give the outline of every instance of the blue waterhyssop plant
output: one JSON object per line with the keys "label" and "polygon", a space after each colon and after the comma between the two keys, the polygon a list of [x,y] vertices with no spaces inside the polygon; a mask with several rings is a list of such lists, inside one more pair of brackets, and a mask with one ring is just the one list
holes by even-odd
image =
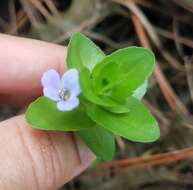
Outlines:
{"label": "blue waterhyssop plant", "polygon": [[123,137],[131,141],[140,142],[152,142],[159,138],[160,133],[158,125],[155,119],[141,101],[147,89],[147,80],[151,75],[155,61],[154,54],[148,49],[140,47],[129,47],[118,50],[107,56],[90,40],[81,33],[77,33],[72,36],[68,47],[67,60],[67,66],[68,70],[61,77],[55,70],[51,69],[45,72],[42,77],[41,82],[43,89],[43,95],[29,105],[26,114],[27,121],[35,128],[46,130],[67,131],[71,131],[76,132],[85,143],[95,154],[99,158],[105,160],[109,160],[113,158],[115,150],[115,135]]}

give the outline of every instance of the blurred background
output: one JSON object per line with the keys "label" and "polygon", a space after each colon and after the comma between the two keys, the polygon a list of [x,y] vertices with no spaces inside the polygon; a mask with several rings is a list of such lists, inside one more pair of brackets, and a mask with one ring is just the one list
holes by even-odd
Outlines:
{"label": "blurred background", "polygon": [[[152,49],[156,55],[157,62],[153,76],[149,83],[149,89],[144,99],[144,103],[150,109],[157,119],[160,125],[161,131],[161,137],[157,142],[150,144],[133,143],[117,137],[117,152],[115,160],[108,162],[95,164],[91,168],[62,188],[64,190],[153,190],[193,190],[193,184],[193,85],[193,0],[169,0],[165,1],[161,0],[0,0],[0,32],[47,41],[63,45],[67,45],[70,35],[74,32],[80,31],[85,34],[94,41],[108,54],[117,49],[132,45],[148,47]],[[19,111],[18,107],[9,107],[6,105],[0,105],[0,118],[3,119],[12,115]]]}

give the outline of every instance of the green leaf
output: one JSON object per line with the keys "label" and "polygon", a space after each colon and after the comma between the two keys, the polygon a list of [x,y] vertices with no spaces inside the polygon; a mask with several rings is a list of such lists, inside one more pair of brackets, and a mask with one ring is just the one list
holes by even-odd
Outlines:
{"label": "green leaf", "polygon": [[122,113],[126,113],[130,112],[130,105],[129,101],[126,100],[123,104],[119,104],[113,107],[103,107],[104,109],[113,113],[122,114]]}
{"label": "green leaf", "polygon": [[110,112],[120,114],[124,113],[128,113],[130,111],[130,107],[129,109],[128,105],[117,105],[119,106],[109,107],[104,107],[104,109]]}
{"label": "green leaf", "polygon": [[93,79],[91,79],[89,70],[85,68],[82,68],[80,72],[80,85],[82,92],[82,93],[85,98],[93,103],[104,106],[111,107],[117,105],[117,103],[110,98],[109,97],[105,97],[99,96],[94,93],[91,81]]}
{"label": "green leaf", "polygon": [[107,63],[97,65],[97,66],[95,67],[99,69],[94,69],[94,73],[92,74],[93,80],[92,82],[94,90],[96,93],[104,95],[110,95],[111,91],[109,91],[111,86],[117,83],[117,79],[118,81],[120,79],[119,72],[119,67],[118,63],[114,62],[105,62]]}
{"label": "green leaf", "polygon": [[[103,108],[111,112],[116,113],[128,113],[130,110],[130,100],[129,98],[122,104],[120,104],[116,106],[112,107],[108,108],[110,107]],[[132,95],[134,97],[138,99],[139,100],[141,100],[145,94],[147,90],[148,83],[146,80],[141,86],[136,89]]]}
{"label": "green leaf", "polygon": [[67,112],[62,112],[57,109],[56,104],[56,103],[51,100],[47,98],[42,96],[32,103],[30,105],[27,110],[26,114],[26,118],[29,123],[35,128],[37,128],[47,130],[68,131],[76,131],[81,130],[86,128],[90,128],[93,124],[92,120],[86,115],[82,107],[80,106],[77,108],[71,111]]}
{"label": "green leaf", "polygon": [[[112,107],[108,108],[110,107],[103,108],[111,112],[116,113],[128,113],[130,110],[130,100],[129,98],[122,104],[120,104],[116,106]],[[147,79],[141,86],[136,89],[132,95],[134,97],[138,99],[139,100],[141,100],[145,94],[147,90],[147,88],[148,84]]]}
{"label": "green leaf", "polygon": [[[148,79],[152,72],[155,61],[154,55],[149,49],[138,47],[131,47],[122,49],[116,51],[110,55],[106,56],[99,64],[97,64],[93,70],[92,77],[93,75],[93,85],[96,90],[98,94],[104,94],[104,89],[111,92],[110,96],[118,101],[121,101],[128,97],[132,95],[134,91]],[[116,72],[112,72],[112,76],[109,74],[107,79],[103,74],[108,68],[114,71],[116,66]],[[101,88],[101,84],[105,77],[105,81],[111,81],[105,86],[104,84]],[[113,80],[114,74],[115,76]],[[110,68],[113,67],[113,69]]]}
{"label": "green leaf", "polygon": [[147,90],[148,84],[147,79],[142,85],[135,90],[132,96],[133,96],[138,99],[141,100],[145,94]]}
{"label": "green leaf", "polygon": [[92,151],[97,157],[103,160],[112,160],[114,156],[115,148],[115,143],[114,136],[109,132],[103,128],[99,126],[92,126],[91,128],[79,131],[78,130],[78,134],[85,143]]}
{"label": "green leaf", "polygon": [[67,60],[67,64],[68,68],[76,68],[80,71],[81,68],[84,67],[89,68],[87,69],[92,70],[97,63],[101,61],[105,56],[105,55],[99,47],[95,45],[92,41],[82,34],[80,33],[76,33],[74,34],[73,34],[70,40],[68,47]]}
{"label": "green leaf", "polygon": [[91,117],[91,119],[97,123],[99,125],[110,131],[115,135],[118,135],[127,138],[128,140],[140,142],[150,142],[154,141],[159,138],[160,133],[158,125],[156,121],[147,108],[140,102],[135,98],[134,97],[130,97],[130,112],[123,114],[117,114],[111,113],[96,105],[88,105],[86,109],[87,114]]}

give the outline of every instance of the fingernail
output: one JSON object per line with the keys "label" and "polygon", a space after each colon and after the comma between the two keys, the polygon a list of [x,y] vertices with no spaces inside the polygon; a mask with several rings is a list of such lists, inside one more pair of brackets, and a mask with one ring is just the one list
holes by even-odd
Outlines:
{"label": "fingernail", "polygon": [[80,159],[82,164],[88,164],[95,160],[96,158],[95,156],[84,143],[77,135],[76,137],[76,141],[79,153]]}

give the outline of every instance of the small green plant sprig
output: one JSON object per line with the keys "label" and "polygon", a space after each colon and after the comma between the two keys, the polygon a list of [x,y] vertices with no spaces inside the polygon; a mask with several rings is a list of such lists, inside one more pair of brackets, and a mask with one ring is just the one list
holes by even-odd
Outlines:
{"label": "small green plant sprig", "polygon": [[[46,130],[50,130],[75,132],[79,136],[98,158],[105,160],[112,160],[115,150],[115,135],[123,137],[131,141],[145,143],[154,141],[159,138],[160,132],[157,122],[148,109],[142,104],[141,100],[145,93],[147,88],[147,81],[152,73],[155,61],[154,54],[148,49],[140,47],[129,47],[118,50],[107,56],[90,40],[81,33],[75,33],[71,38],[68,46],[67,61],[67,71],[66,75],[70,75],[77,79],[81,88],[77,87],[68,91],[58,90],[59,95],[52,91],[50,92],[46,85],[57,87],[56,84],[52,84],[54,76],[59,81],[57,74],[53,70],[46,73],[42,80],[42,84],[44,88],[44,94],[48,93],[48,96],[42,96],[30,104],[26,112],[26,120],[35,128]],[[63,76],[63,80],[69,85],[74,81],[73,77],[67,80],[67,76]],[[75,95],[67,101],[70,96],[71,91]],[[45,76],[49,74],[48,80]]]}

